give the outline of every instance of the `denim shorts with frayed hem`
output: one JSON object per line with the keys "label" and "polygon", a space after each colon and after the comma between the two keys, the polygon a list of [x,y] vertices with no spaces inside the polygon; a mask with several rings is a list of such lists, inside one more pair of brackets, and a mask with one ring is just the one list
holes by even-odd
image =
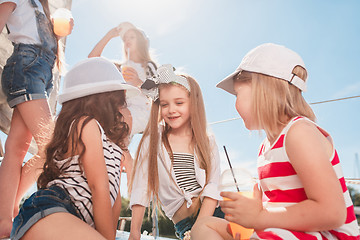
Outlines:
{"label": "denim shorts with frayed hem", "polygon": [[60,212],[64,212],[69,213],[81,219],[80,215],[78,211],[72,202],[70,196],[66,193],[64,189],[58,186],[53,185],[48,188],[39,190],[32,194],[23,204],[20,210],[18,215],[15,217],[11,234],[11,240],[17,240],[23,237],[24,234],[36,223],[43,218],[51,214]]}
{"label": "denim shorts with frayed hem", "polygon": [[[185,237],[184,233],[190,230],[191,230],[192,226],[194,225],[200,210],[199,210],[196,216],[191,216],[184,219],[180,221],[174,225],[175,230],[175,234],[179,239],[183,239]],[[214,212],[213,216],[216,217],[223,218],[224,220],[225,214],[222,212],[221,207],[217,207]]]}
{"label": "denim shorts with frayed hem", "polygon": [[7,97],[8,105],[13,108],[18,104],[28,101],[38,99],[47,99],[53,87],[52,74],[52,70],[56,57],[53,53],[42,49],[41,46],[28,44],[15,44],[13,54],[8,59],[4,67],[1,80],[3,91]]}

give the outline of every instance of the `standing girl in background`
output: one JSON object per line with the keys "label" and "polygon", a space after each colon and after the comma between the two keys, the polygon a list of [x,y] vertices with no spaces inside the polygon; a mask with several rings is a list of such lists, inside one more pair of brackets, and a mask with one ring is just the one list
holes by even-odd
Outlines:
{"label": "standing girl in background", "polygon": [[121,208],[120,181],[120,163],[125,147],[125,140],[128,136],[129,129],[120,110],[126,107],[125,92],[129,96],[139,93],[138,89],[126,83],[114,65],[106,59],[100,58],[92,58],[83,61],[75,65],[67,74],[64,79],[63,93],[58,97],[62,107],[56,122],[52,138],[46,149],[46,160],[43,171],[38,180],[39,190],[26,200],[14,222],[11,239],[115,239],[116,228]]}
{"label": "standing girl in background", "polygon": [[[139,88],[146,79],[154,76],[157,67],[150,57],[149,46],[149,40],[143,31],[137,28],[132,24],[128,22],[123,22],[118,26],[110,30],[96,45],[90,53],[88,57],[100,57],[103,51],[108,42],[113,38],[120,36],[124,43],[124,54],[125,58],[124,62],[120,64],[116,63],[115,64],[122,73],[125,81]],[[127,101],[129,111],[128,113],[124,113],[127,121],[131,129],[130,140],[134,134],[143,132],[149,119],[150,114],[151,102],[144,94],[140,94],[140,95]],[[132,156],[126,151],[126,159],[124,163],[128,180],[130,179],[132,168]]]}
{"label": "standing girl in background", "polygon": [[[57,38],[53,32],[53,28],[50,19],[50,14],[47,0],[0,0],[0,29],[1,33],[6,23],[10,39],[14,46],[13,54],[9,57],[3,70],[1,80],[2,88],[7,98],[9,106],[14,109],[9,133],[5,145],[5,155],[0,170],[0,237],[9,236],[11,230],[13,215],[17,215],[18,205],[22,196],[35,181],[38,173],[34,170],[42,167],[43,162],[38,159],[43,156],[43,150],[47,135],[44,129],[53,121],[47,99],[53,87],[52,76],[52,69],[57,58],[59,64]],[[30,144],[33,136],[38,146],[38,152],[26,167],[22,168],[22,164]]]}
{"label": "standing girl in background", "polygon": [[[220,82],[217,86],[237,96],[235,106],[247,129],[252,130],[265,130],[266,138],[261,145],[258,155],[258,171],[261,191],[255,186],[253,199],[229,192],[222,192],[221,195],[232,200],[220,202],[222,209],[227,214],[226,219],[246,227],[256,229],[251,239],[284,239],[288,240],[307,239],[360,239],[359,230],[352,203],[344,178],[337,153],[330,135],[315,123],[315,115],[302,96],[302,91],[306,90],[307,71],[301,57],[291,50],[277,44],[263,44],[250,51],[243,59],[236,71]],[[193,239],[204,239],[200,231],[208,230],[207,239],[219,239],[226,238],[226,221],[219,221],[210,218],[195,227],[192,233]]]}
{"label": "standing girl in background", "polygon": [[132,217],[130,235],[129,239],[140,239],[140,231],[145,209],[151,199],[155,200],[154,204],[160,203],[167,217],[173,221],[175,225],[176,233],[180,239],[184,239],[184,233],[190,230],[195,221],[205,216],[223,216],[221,210],[217,208],[218,202],[221,198],[218,189],[220,170],[218,149],[213,136],[208,136],[204,105],[200,88],[196,81],[192,77],[175,74],[171,65],[165,65],[158,68],[158,76],[154,78],[155,82],[148,80],[144,83],[143,88],[152,89],[148,92],[154,100],[152,107],[150,120],[141,140],[138,149],[135,162],[135,169],[132,175],[132,179],[130,205],[132,209]]}

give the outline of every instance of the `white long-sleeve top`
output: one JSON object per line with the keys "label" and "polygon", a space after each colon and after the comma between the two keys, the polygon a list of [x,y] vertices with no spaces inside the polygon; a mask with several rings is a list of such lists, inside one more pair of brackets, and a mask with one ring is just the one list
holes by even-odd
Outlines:
{"label": "white long-sleeve top", "polygon": [[[192,198],[198,196],[202,189],[204,189],[201,195],[201,201],[205,196],[217,200],[222,200],[218,186],[220,178],[220,159],[217,145],[214,136],[210,134],[209,138],[211,150],[211,170],[208,184],[205,186],[206,179],[205,170],[200,168],[196,153],[194,164],[196,179],[202,188],[200,188],[190,193],[185,191],[178,186],[173,168],[172,166],[170,157],[163,143],[159,141],[158,159],[159,193],[159,199],[166,216],[171,219],[176,212],[186,200],[188,209],[192,204]],[[147,195],[148,179],[148,153],[150,137],[149,136],[144,139],[139,155],[139,161],[135,168],[135,173],[130,200],[130,208],[134,205],[140,205],[147,207],[150,200]],[[162,127],[159,127],[159,139],[161,139]]]}

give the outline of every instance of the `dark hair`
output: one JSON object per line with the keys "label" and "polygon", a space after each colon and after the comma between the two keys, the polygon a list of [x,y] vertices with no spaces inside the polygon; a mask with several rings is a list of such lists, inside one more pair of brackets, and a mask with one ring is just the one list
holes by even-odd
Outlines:
{"label": "dark hair", "polygon": [[[81,169],[81,158],[86,150],[83,142],[81,138],[82,130],[87,123],[92,119],[97,120],[104,130],[107,137],[122,149],[126,149],[124,142],[129,133],[129,127],[124,121],[123,115],[119,112],[119,108],[126,107],[125,93],[124,90],[115,91],[95,94],[68,101],[64,103],[56,121],[55,126],[51,140],[46,147],[45,151],[46,155],[46,160],[41,174],[38,180],[38,188],[44,188],[51,181],[59,177],[62,172],[57,165],[55,161],[63,160],[70,152],[70,156],[74,156],[79,152],[79,164]],[[70,162],[71,158],[65,164],[65,166]],[[80,127],[81,120],[83,121]]]}

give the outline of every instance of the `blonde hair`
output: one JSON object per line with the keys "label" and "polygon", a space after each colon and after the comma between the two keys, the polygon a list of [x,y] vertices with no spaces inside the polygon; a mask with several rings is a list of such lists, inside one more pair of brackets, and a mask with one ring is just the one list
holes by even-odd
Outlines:
{"label": "blonde hair", "polygon": [[[138,55],[140,59],[140,63],[142,64],[142,67],[146,68],[149,61],[152,61],[151,58],[149,50],[149,44],[148,40],[140,30],[136,29],[131,29],[127,31],[132,31],[135,33],[136,39],[136,47],[138,51]],[[126,49],[124,49],[125,53],[125,55],[128,59],[128,54]]]}
{"label": "blonde hair", "polygon": [[[205,108],[202,95],[201,90],[196,80],[189,76],[181,75],[187,78],[190,88],[189,96],[190,98],[190,121],[192,133],[193,134],[192,141],[199,164],[201,168],[205,169],[206,177],[206,184],[208,183],[211,166],[211,153],[209,139],[207,133],[207,125],[205,112]],[[159,149],[159,124],[162,120],[160,116],[159,98],[152,105],[150,119],[138,146],[134,166],[139,166],[140,161],[148,160],[148,190],[147,192],[149,199],[155,196],[159,204],[159,198],[158,194],[159,190],[159,180],[157,158]],[[170,128],[165,122],[165,126],[161,135],[162,135],[161,141],[165,146],[171,157],[172,153],[167,137]],[[150,139],[148,152],[139,159],[139,153],[143,147],[144,139],[149,137]],[[185,88],[178,84],[174,83],[169,83],[167,84],[161,84],[159,91],[163,88],[176,85],[176,86],[181,87],[187,91]],[[131,193],[132,184],[136,171],[136,167],[132,173],[131,181],[129,189]]]}
{"label": "blonde hair", "polygon": [[[298,116],[304,116],[314,121],[316,118],[312,109],[303,97],[300,89],[286,81],[278,78],[258,73],[244,71],[234,77],[234,81],[247,82],[251,82],[252,86],[252,111],[257,125],[266,131],[268,138],[274,138],[278,129],[284,127],[291,118]],[[307,74],[306,70],[300,66],[296,66],[292,73],[305,81]]]}

